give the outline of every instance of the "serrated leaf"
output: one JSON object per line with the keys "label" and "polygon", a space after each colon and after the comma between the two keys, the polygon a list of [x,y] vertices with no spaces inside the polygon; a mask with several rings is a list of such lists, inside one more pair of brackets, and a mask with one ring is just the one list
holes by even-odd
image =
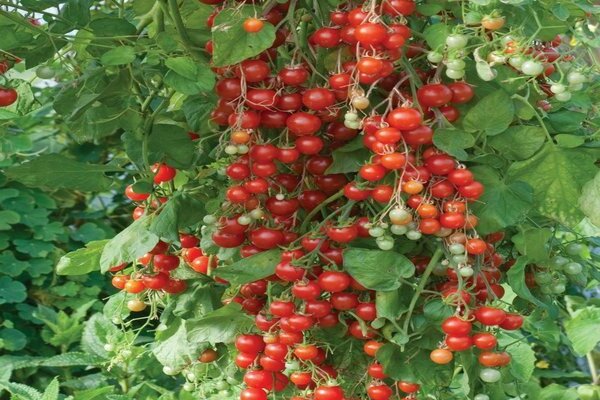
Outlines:
{"label": "serrated leaf", "polygon": [[24,400],[42,400],[42,394],[36,389],[26,385],[18,383],[8,382],[0,382],[0,389],[6,390],[13,395],[16,396],[15,399]]}
{"label": "serrated leaf", "polygon": [[435,130],[433,137],[433,142],[436,147],[460,160],[464,160],[468,159],[468,154],[463,150],[473,146],[476,141],[474,136],[461,130],[441,128]]}
{"label": "serrated leaf", "polygon": [[54,190],[58,188],[86,191],[100,191],[108,189],[112,181],[105,176],[105,172],[110,172],[121,171],[121,168],[111,165],[95,165],[84,163],[70,159],[58,154],[48,154],[42,155],[26,163],[9,168],[5,171],[7,176],[11,179],[15,180],[27,186],[47,188]]}
{"label": "serrated leaf", "polygon": [[106,360],[93,354],[89,354],[81,352],[68,352],[43,359],[38,365],[48,367],[61,367],[84,366],[93,366],[100,365]]}
{"label": "serrated leaf", "polygon": [[542,262],[547,260],[549,256],[547,246],[548,241],[552,236],[552,231],[547,228],[540,228],[529,226],[519,227],[519,233],[512,236],[512,240],[519,253],[527,257],[530,262]]}
{"label": "serrated leaf", "polygon": [[467,131],[473,132],[482,131],[491,136],[499,134],[506,130],[513,120],[514,116],[515,110],[512,100],[508,94],[502,90],[497,90],[479,100],[466,114],[463,120],[463,125]]}
{"label": "serrated leaf", "polygon": [[275,39],[275,27],[266,21],[260,32],[253,33],[249,33],[244,30],[242,22],[249,17],[254,17],[257,12],[254,6],[242,6],[244,7],[230,8],[226,9],[219,13],[215,20],[212,30],[213,50],[213,65],[219,67],[232,65],[253,57],[270,48]]}
{"label": "serrated leaf", "polygon": [[81,338],[81,346],[82,350],[91,355],[99,358],[106,359],[110,359],[110,354],[104,349],[104,345],[108,343],[117,343],[123,340],[123,333],[107,318],[101,314],[94,314],[86,321]]}
{"label": "serrated leaf", "polygon": [[598,323],[600,320],[600,307],[590,306],[575,311],[572,318],[564,323],[566,333],[574,350],[578,355],[582,356],[594,349],[600,340],[600,329],[598,329]]}
{"label": "serrated leaf", "polygon": [[239,285],[251,282],[265,278],[274,274],[276,265],[280,262],[281,255],[281,251],[277,249],[262,252],[247,258],[243,258],[231,265],[218,268],[214,271],[215,275],[230,282],[232,285]]}
{"label": "serrated leaf", "polygon": [[142,256],[152,249],[159,242],[159,237],[149,230],[150,220],[147,215],[135,221],[130,225],[105,244],[100,259],[100,269],[102,273],[106,272],[113,266],[119,265],[125,262],[131,262]]}
{"label": "serrated leaf", "polygon": [[522,181],[527,183],[534,189],[534,200],[537,210],[543,215],[556,220],[568,226],[573,226],[580,222],[584,214],[576,207],[583,185],[593,178],[598,170],[595,166],[596,157],[576,149],[565,149],[547,143],[536,155],[527,160],[513,163],[508,170],[508,182]]}
{"label": "serrated leaf", "polygon": [[57,400],[59,395],[59,384],[58,377],[55,377],[46,388],[41,398],[41,400]]}
{"label": "serrated leaf", "polygon": [[185,130],[179,126],[166,124],[157,124],[153,126],[148,142],[148,146],[151,153],[151,158],[153,162],[164,162],[175,168],[188,168],[191,164],[194,158],[195,150],[193,143]]}
{"label": "serrated leaf", "polygon": [[344,267],[356,280],[368,289],[382,291],[389,291],[398,289],[401,285],[401,279],[410,277],[414,275],[415,268],[411,261],[403,255],[392,251],[386,251],[355,248],[349,248],[344,251]]}

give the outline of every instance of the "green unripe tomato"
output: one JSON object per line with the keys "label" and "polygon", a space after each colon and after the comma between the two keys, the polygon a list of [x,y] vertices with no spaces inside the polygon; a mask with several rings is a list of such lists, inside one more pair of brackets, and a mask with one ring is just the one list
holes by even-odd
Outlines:
{"label": "green unripe tomato", "polygon": [[390,230],[392,234],[397,235],[403,235],[407,233],[408,231],[408,227],[404,225],[391,225]]}
{"label": "green unripe tomato", "polygon": [[410,240],[411,240],[415,241],[420,239],[422,237],[422,233],[418,231],[414,230],[411,230],[406,233],[406,237]]}
{"label": "green unripe tomato", "polygon": [[559,255],[554,257],[550,260],[550,262],[549,266],[553,269],[559,270],[566,265],[569,261],[567,258]]}
{"label": "green unripe tomato", "polygon": [[569,262],[563,269],[564,273],[570,275],[576,275],[580,274],[583,270],[583,266],[579,263],[575,262]]}
{"label": "green unripe tomato", "polygon": [[230,385],[224,380],[220,380],[216,382],[215,387],[218,390],[225,390],[229,389]]}
{"label": "green unripe tomato", "polygon": [[378,238],[383,236],[385,233],[384,229],[380,227],[373,227],[368,230],[369,235],[372,237]]}
{"label": "green unripe tomato", "polygon": [[187,382],[183,385],[183,390],[190,392],[194,391],[195,387],[195,385],[193,383]]}
{"label": "green unripe tomato", "polygon": [[427,60],[432,63],[435,64],[440,63],[443,59],[444,58],[443,54],[434,51],[430,51],[427,55]]}
{"label": "green unripe tomato", "polygon": [[558,101],[563,102],[565,102],[569,101],[572,97],[572,96],[571,92],[565,92],[557,94],[553,97]]}
{"label": "green unripe tomato", "polygon": [[387,236],[381,236],[376,239],[376,243],[380,249],[385,251],[390,250],[394,247],[394,240],[391,238]]}
{"label": "green unripe tomato", "polygon": [[480,371],[480,379],[484,382],[489,383],[493,383],[498,382],[501,378],[501,374],[498,370],[490,368],[485,368]]}
{"label": "green unripe tomato", "polygon": [[446,44],[449,49],[460,49],[465,48],[468,42],[468,37],[464,35],[458,34],[451,34],[453,35],[449,35],[446,39]]}
{"label": "green unripe tomato", "polygon": [[558,282],[551,286],[552,293],[556,294],[560,294],[564,293],[566,289],[566,285],[562,283]]}
{"label": "green unripe tomato", "polygon": [[37,76],[41,79],[50,79],[54,77],[55,73],[54,69],[48,66],[39,66],[35,71]]}
{"label": "green unripe tomato", "polygon": [[572,256],[577,256],[581,254],[584,249],[584,245],[580,243],[571,243],[566,246],[566,253]]}
{"label": "green unripe tomato", "polygon": [[457,70],[449,69],[450,68],[446,69],[446,76],[451,79],[460,79],[464,77],[465,73],[465,71],[463,70]]}
{"label": "green unripe tomato", "polygon": [[478,394],[472,399],[475,400],[490,400],[490,397],[488,395],[484,394]]}
{"label": "green unripe tomato", "polygon": [[480,24],[483,17],[481,13],[475,11],[471,11],[465,14],[464,21],[466,25],[478,25]]}
{"label": "green unripe tomato", "polygon": [[466,253],[465,252],[465,246],[459,243],[452,243],[448,248],[449,252],[454,255],[458,255]]}
{"label": "green unripe tomato", "polygon": [[217,218],[213,215],[211,214],[207,214],[209,215],[204,216],[203,221],[205,224],[210,225],[214,224],[217,222]]}

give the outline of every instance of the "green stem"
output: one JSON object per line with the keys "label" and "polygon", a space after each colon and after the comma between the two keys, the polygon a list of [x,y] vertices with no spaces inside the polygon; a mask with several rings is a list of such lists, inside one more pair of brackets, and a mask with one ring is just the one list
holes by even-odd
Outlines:
{"label": "green stem", "polygon": [[343,190],[340,191],[331,196],[322,203],[317,207],[312,210],[306,217],[300,228],[301,233],[305,231],[314,216],[329,204],[335,201],[340,198],[344,195]]}
{"label": "green stem", "polygon": [[431,274],[443,255],[443,251],[441,246],[438,246],[435,251],[420,279],[419,284],[412,298],[404,321],[403,328],[404,333],[408,333],[408,329],[412,315],[418,300],[428,281]]}
{"label": "green stem", "polygon": [[529,107],[534,113],[535,118],[537,119],[547,138],[552,145],[556,145],[555,144],[550,133],[545,124],[542,117],[539,114],[535,107],[529,103],[529,101],[524,97],[516,94],[511,97],[521,102],[523,104]]}
{"label": "green stem", "polygon": [[195,58],[199,58],[199,54],[195,49],[186,29],[181,15],[179,11],[179,6],[177,0],[168,0],[169,10],[177,31],[181,39],[183,45],[190,54]]}

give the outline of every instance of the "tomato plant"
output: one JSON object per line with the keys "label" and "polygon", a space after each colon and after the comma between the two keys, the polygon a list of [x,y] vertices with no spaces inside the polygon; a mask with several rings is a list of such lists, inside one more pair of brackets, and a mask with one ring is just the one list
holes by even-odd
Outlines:
{"label": "tomato plant", "polygon": [[[1,51],[0,120],[28,117],[36,102],[24,77],[51,82],[46,102],[76,142],[109,143],[116,149],[85,162],[43,154],[27,163],[5,168],[6,179],[30,186],[56,185],[57,189],[99,191],[129,199],[132,222],[111,239],[64,255],[56,272],[69,277],[98,270],[108,276],[116,292],[107,302],[114,335],[104,339],[114,362],[123,361],[115,336],[153,360],[191,396],[219,399],[435,399],[576,398],[598,380],[595,352],[600,309],[592,299],[599,279],[598,128],[597,6],[585,1],[534,2],[373,0],[344,2],[183,0],[93,2],[57,2],[60,6],[3,3]],[[136,393],[120,385],[123,395],[135,398]]]}

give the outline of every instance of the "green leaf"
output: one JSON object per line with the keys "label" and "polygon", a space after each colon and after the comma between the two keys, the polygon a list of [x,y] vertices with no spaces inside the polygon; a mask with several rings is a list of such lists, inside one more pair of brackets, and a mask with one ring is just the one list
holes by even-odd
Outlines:
{"label": "green leaf", "polygon": [[4,251],[0,254],[0,264],[1,266],[0,273],[13,277],[18,276],[26,270],[29,265],[29,263],[25,261],[18,260],[12,251],[8,250]]}
{"label": "green leaf", "polygon": [[132,63],[135,59],[135,48],[128,46],[122,46],[111,49],[102,55],[100,60],[103,65],[107,66],[124,65]]}
{"label": "green leaf", "polygon": [[118,234],[105,245],[100,258],[100,269],[103,274],[110,268],[125,262],[131,262],[142,256],[152,249],[157,244],[159,240],[158,236],[149,230],[150,219],[146,216],[137,220]]}
{"label": "green leaf", "polygon": [[77,230],[71,233],[70,237],[74,240],[86,243],[92,241],[96,241],[104,239],[107,236],[106,231],[101,228],[96,224],[91,222],[86,222],[77,228]]}
{"label": "green leaf", "polygon": [[20,282],[14,280],[6,276],[2,276],[0,279],[0,304],[11,303],[18,303],[22,302],[27,298],[27,294],[26,287]]}
{"label": "green leaf", "polygon": [[460,160],[466,160],[468,156],[464,149],[472,147],[476,141],[474,136],[461,130],[440,128],[441,129],[436,129],[433,137],[433,141],[436,147]]}
{"label": "green leaf", "polygon": [[505,350],[511,355],[511,362],[509,365],[509,369],[514,378],[522,382],[527,382],[531,377],[535,368],[536,356],[530,344],[526,341],[521,333],[509,332],[501,332],[498,336],[499,345],[503,347],[506,346]]}
{"label": "green leaf", "polygon": [[23,384],[10,382],[0,382],[0,389],[6,390],[10,393],[15,396],[14,399],[23,400],[42,400],[42,394],[34,388]]}
{"label": "green leaf", "polygon": [[192,226],[200,222],[205,214],[204,205],[202,201],[189,195],[184,192],[178,191],[169,200],[164,206],[160,213],[154,216],[150,228],[151,231],[160,237],[170,242],[177,242],[179,239],[179,233],[180,229]]}
{"label": "green leaf", "polygon": [[212,344],[219,343],[231,343],[239,333],[249,329],[253,324],[253,319],[241,312],[241,306],[233,302],[196,320],[188,320],[186,324],[188,332],[188,339],[190,342],[197,343],[207,342]]}
{"label": "green leaf", "polygon": [[361,137],[357,137],[338,149],[334,150],[332,154],[333,162],[329,167],[325,173],[329,174],[346,173],[357,172],[363,164],[369,160],[370,156],[370,152],[364,147]]}
{"label": "green leaf", "polygon": [[583,186],[581,195],[578,201],[579,206],[582,211],[590,220],[593,224],[600,227],[600,172],[598,172],[595,177]]}
{"label": "green leaf", "polygon": [[0,330],[0,347],[8,351],[17,351],[21,350],[26,347],[27,341],[27,337],[24,333],[19,330],[11,328],[4,328]]}
{"label": "green leaf", "polygon": [[192,163],[195,153],[194,145],[187,133],[184,129],[177,125],[157,124],[153,126],[148,142],[149,149],[151,153],[153,163],[162,161],[175,168],[188,168]]}
{"label": "green leaf", "polygon": [[576,400],[580,399],[580,398],[574,389],[569,389],[557,384],[552,383],[548,386],[543,388],[539,394],[539,400]]}
{"label": "green leaf", "polygon": [[581,128],[581,124],[586,118],[588,114],[569,110],[563,110],[565,109],[548,114],[548,119],[550,127],[556,132],[562,133],[575,131]]}
{"label": "green leaf", "polygon": [[195,61],[190,57],[173,57],[166,60],[165,64],[168,68],[172,70],[178,74],[186,78],[191,80],[195,79],[198,72],[198,68]]}
{"label": "green leaf", "polygon": [[100,241],[94,241],[87,243],[85,248],[82,248],[66,254],[60,258],[56,267],[56,273],[59,275],[83,275],[99,269],[100,265],[100,260],[104,247],[110,240],[102,240]]}
{"label": "green leaf", "polygon": [[107,395],[114,392],[114,386],[105,386],[102,387],[74,392],[74,398],[77,400],[94,400],[105,399]]}
{"label": "green leaf", "polygon": [[21,219],[20,215],[18,213],[8,210],[0,210],[0,230],[10,230],[12,225],[19,223]]}
{"label": "green leaf", "polygon": [[46,388],[41,398],[41,400],[57,400],[59,395],[59,384],[58,377],[55,377]]}
{"label": "green leaf", "polygon": [[423,32],[423,35],[427,43],[431,49],[436,50],[441,50],[445,45],[446,38],[450,35],[450,28],[448,25],[439,23],[428,26]]}
{"label": "green leaf", "polygon": [[15,180],[27,186],[47,188],[54,190],[58,188],[86,191],[102,191],[108,189],[112,181],[105,176],[105,172],[121,171],[121,168],[111,165],[94,165],[76,161],[57,154],[48,154],[42,155],[26,163],[9,168],[5,171],[7,176],[11,179]]}
{"label": "green leaf", "polygon": [[520,226],[519,233],[513,236],[512,240],[519,253],[527,257],[529,261],[536,262],[542,262],[547,260],[549,256],[548,254],[547,247],[548,240],[552,237],[552,231],[547,228],[540,228],[529,226],[521,227]]}
{"label": "green leaf", "polygon": [[542,146],[546,140],[545,134],[542,128],[538,126],[520,125],[518,126],[512,126],[502,133],[489,139],[488,144],[500,153],[504,157],[511,160],[524,160],[534,155]]}
{"label": "green leaf", "polygon": [[507,275],[508,282],[512,289],[519,297],[529,301],[532,303],[542,307],[546,307],[546,305],[534,296],[532,294],[526,284],[525,273],[526,266],[528,265],[528,259],[525,257],[518,257],[514,265],[508,270]]}
{"label": "green leaf", "polygon": [[407,306],[410,300],[405,294],[411,294],[411,291],[401,288],[394,291],[380,291],[376,292],[376,302],[377,316],[380,318],[384,318],[395,321],[400,315],[408,309]]}
{"label": "green leaf", "polygon": [[554,136],[554,138],[559,146],[565,148],[574,148],[579,147],[585,143],[585,137],[569,134],[559,134]]}
{"label": "green leaf", "polygon": [[478,101],[466,114],[463,121],[464,128],[470,132],[483,131],[489,136],[500,134],[508,128],[514,118],[515,110],[512,100],[508,94],[502,90],[497,90]]}
{"label": "green leaf", "polygon": [[530,315],[525,318],[524,326],[523,329],[531,334],[536,338],[544,343],[545,346],[556,351],[560,342],[561,331],[557,321],[544,309],[540,308],[536,308]]}
{"label": "green leaf", "polygon": [[576,354],[582,356],[594,349],[600,340],[600,329],[598,329],[598,323],[600,320],[600,307],[589,306],[575,311],[572,318],[564,323],[566,333]]}
{"label": "green leaf", "polygon": [[98,313],[93,315],[86,321],[81,338],[81,347],[84,352],[102,359],[110,359],[110,353],[104,349],[106,343],[118,343],[124,340],[123,334],[120,329],[115,326],[108,318],[103,315]]}
{"label": "green leaf", "polygon": [[383,346],[377,351],[376,356],[377,360],[384,366],[384,372],[390,377],[396,380],[417,381],[410,364],[410,358],[408,352],[402,352],[400,347],[392,343],[388,343]]}
{"label": "green leaf", "polygon": [[583,213],[575,205],[580,197],[581,191],[584,184],[593,178],[598,170],[594,165],[596,160],[594,156],[576,149],[564,149],[548,143],[535,156],[527,160],[513,163],[509,168],[508,173],[509,182],[522,181],[527,183],[533,188],[536,208],[543,215],[556,220],[568,226],[573,226],[580,222],[583,217]]}
{"label": "green leaf", "polygon": [[41,360],[39,364],[40,366],[57,368],[55,367],[90,366],[95,366],[100,365],[105,362],[105,359],[97,356],[93,354],[89,354],[81,352],[66,352],[68,353],[58,354]]}
{"label": "green leaf", "polygon": [[344,253],[344,265],[347,271],[360,283],[364,286],[369,289],[381,291],[390,291],[398,289],[401,285],[401,279],[410,277],[414,275],[415,268],[411,261],[403,255],[392,251],[373,250],[357,248],[347,248]]}
{"label": "green leaf", "polygon": [[196,95],[205,92],[211,91],[214,85],[216,78],[209,65],[202,63],[198,69],[195,61],[188,57],[179,57],[167,60],[166,64],[171,70],[165,76],[165,83],[179,92],[188,95]]}
{"label": "green leaf", "polygon": [[532,189],[528,184],[518,181],[507,184],[500,178],[492,168],[484,166],[480,166],[471,169],[478,181],[484,184],[485,190],[482,196],[472,206],[473,211],[480,217],[478,225],[478,231],[483,234],[493,232],[515,224],[523,220],[533,205],[533,193]]}
{"label": "green leaf", "polygon": [[218,268],[214,271],[215,275],[230,282],[233,285],[239,285],[251,282],[265,278],[274,274],[276,265],[280,262],[281,251],[277,249],[266,251],[249,257],[240,259],[231,265]]}
{"label": "green leaf", "polygon": [[157,332],[156,339],[156,343],[152,351],[157,360],[163,365],[178,370],[198,359],[202,348],[208,346],[200,342],[188,341],[188,333],[186,327],[186,321],[177,319],[164,330]]}
{"label": "green leaf", "polygon": [[252,6],[245,6],[241,7],[231,8],[226,9],[219,13],[215,20],[212,30],[213,49],[213,65],[219,67],[236,64],[244,60],[254,57],[270,47],[273,43],[275,39],[275,28],[272,24],[265,22],[264,26],[260,32],[254,33],[248,33],[244,30],[242,22],[249,17],[254,17],[258,11]]}

